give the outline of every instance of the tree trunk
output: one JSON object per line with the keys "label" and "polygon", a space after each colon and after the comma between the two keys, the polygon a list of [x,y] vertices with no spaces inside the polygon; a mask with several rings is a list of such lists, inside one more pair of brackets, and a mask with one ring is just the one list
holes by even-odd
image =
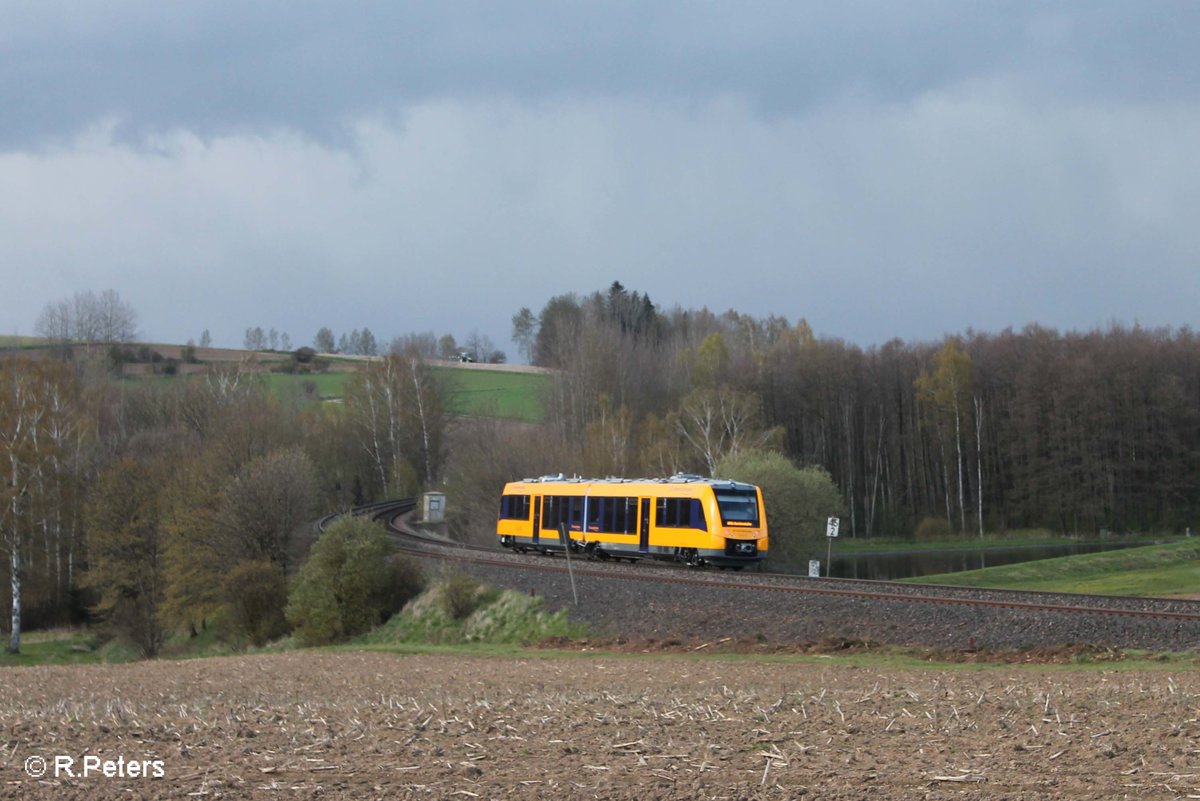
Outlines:
{"label": "tree trunk", "polygon": [[7,652],[11,654],[20,654],[22,602],[21,601],[21,558],[19,540],[14,538],[10,558],[12,605],[11,610],[11,637]]}
{"label": "tree trunk", "polygon": [[982,427],[982,400],[976,395],[974,399],[975,411],[977,478],[977,506],[978,532],[981,539],[984,535],[983,516],[983,493],[982,470],[982,439],[981,435]]}
{"label": "tree trunk", "polygon": [[958,489],[958,497],[960,513],[960,530],[965,534],[966,529],[965,516],[965,507],[962,445],[961,434],[960,413],[956,395],[954,408],[955,416],[956,450]]}

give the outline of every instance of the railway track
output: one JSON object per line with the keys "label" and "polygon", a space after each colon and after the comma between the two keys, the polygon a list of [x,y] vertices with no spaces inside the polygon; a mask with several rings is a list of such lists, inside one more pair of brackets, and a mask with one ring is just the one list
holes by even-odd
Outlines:
{"label": "railway track", "polygon": [[[853,607],[860,623],[865,612],[869,629],[896,628],[902,640],[905,628],[917,632],[930,627],[929,621],[963,619],[961,627],[1004,628],[1003,619],[1013,622],[1010,628],[1036,645],[1088,642],[1106,646],[1181,649],[1200,647],[1200,601],[982,589],[851,579],[812,578],[780,573],[741,573],[736,575],[655,564],[626,566],[574,557],[570,569],[576,579],[627,587],[621,593],[649,599],[659,594],[693,597],[698,608],[706,606],[705,594],[722,593],[751,598],[757,607],[800,610],[801,615]],[[420,533],[402,521],[416,508],[416,499],[402,499],[356,508],[351,514],[370,517],[384,524],[401,550],[422,559],[446,560],[487,573],[490,580],[516,587],[531,585],[531,577],[539,577],[547,587],[561,586],[568,573],[567,560],[561,556],[529,556],[458,544]],[[959,638],[977,642],[981,637],[969,634]],[[1032,631],[1028,621],[1037,621],[1037,631]],[[553,595],[565,592],[552,589],[543,593]],[[936,633],[922,639],[940,639]],[[326,525],[335,515],[320,521]],[[556,600],[571,600],[565,594]]]}

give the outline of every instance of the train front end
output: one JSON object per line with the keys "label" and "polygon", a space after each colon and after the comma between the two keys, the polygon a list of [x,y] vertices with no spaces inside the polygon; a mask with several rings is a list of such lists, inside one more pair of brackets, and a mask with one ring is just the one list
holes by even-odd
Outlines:
{"label": "train front end", "polygon": [[758,565],[766,559],[769,544],[767,519],[760,488],[754,485],[731,481],[715,481],[711,484],[713,493],[709,548],[700,549],[698,556],[705,562],[714,566],[738,569],[750,565]]}

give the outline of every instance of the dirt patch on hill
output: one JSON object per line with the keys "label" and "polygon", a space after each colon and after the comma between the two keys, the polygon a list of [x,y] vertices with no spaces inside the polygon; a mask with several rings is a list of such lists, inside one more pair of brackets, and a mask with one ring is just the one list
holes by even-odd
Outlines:
{"label": "dirt patch on hill", "polygon": [[[1200,677],[1194,672],[1133,673],[1031,669],[881,671],[843,666],[751,662],[744,659],[477,658],[303,652],[280,655],[110,666],[14,668],[0,674],[0,798],[108,799],[141,798],[596,798],[1048,799],[1177,798],[1200,793]],[[132,763],[151,776],[130,778]]]}

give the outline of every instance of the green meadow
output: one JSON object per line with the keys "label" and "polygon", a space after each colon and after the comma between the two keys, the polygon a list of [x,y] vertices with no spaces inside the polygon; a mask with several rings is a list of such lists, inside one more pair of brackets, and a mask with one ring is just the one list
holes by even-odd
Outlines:
{"label": "green meadow", "polygon": [[1167,596],[1200,595],[1200,538],[1189,538],[1179,542],[1027,562],[984,569],[908,579],[909,583],[922,583],[977,587],[1130,596]]}
{"label": "green meadow", "polygon": [[41,347],[47,344],[45,340],[37,337],[13,335],[0,335],[0,349]]}
{"label": "green meadow", "polygon": [[341,399],[343,392],[343,384],[350,373],[340,372],[325,372],[308,374],[291,374],[273,373],[264,375],[263,380],[270,391],[282,400],[294,397],[302,397],[308,394],[308,387],[312,387],[314,393],[320,399],[326,400]]}
{"label": "green meadow", "polygon": [[[449,412],[458,415],[493,417],[538,423],[544,419],[541,398],[551,378],[544,374],[461,368],[450,366],[434,365],[432,369],[439,380],[443,381],[448,391]],[[280,398],[302,397],[313,392],[322,400],[337,400],[343,396],[344,384],[351,372],[328,371],[323,373],[303,374],[270,374],[263,377],[267,386]]]}
{"label": "green meadow", "polygon": [[449,391],[449,403],[452,414],[493,417],[540,423],[544,418],[541,397],[550,384],[551,377],[546,374],[484,370],[443,366],[434,366],[435,375],[445,381]]}

